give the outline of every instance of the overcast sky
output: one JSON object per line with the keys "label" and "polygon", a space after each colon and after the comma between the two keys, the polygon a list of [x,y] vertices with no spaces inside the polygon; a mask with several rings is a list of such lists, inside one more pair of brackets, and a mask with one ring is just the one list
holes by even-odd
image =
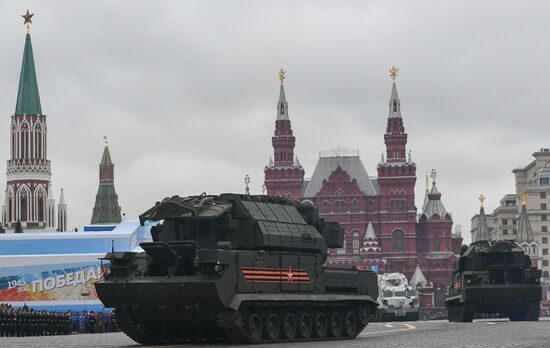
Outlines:
{"label": "overcast sky", "polygon": [[320,151],[339,145],[358,149],[369,174],[374,176],[382,151],[391,85],[388,70],[393,64],[399,68],[398,88],[409,148],[417,165],[416,205],[422,207],[425,174],[435,167],[443,202],[468,239],[470,219],[479,209],[477,198],[483,192],[488,210],[494,209],[502,195],[515,192],[512,169],[530,163],[534,150],[549,146],[548,89],[550,53],[548,19],[550,4],[544,1],[307,1],[39,1],[1,2],[0,7],[0,115],[4,115],[0,152],[3,169],[9,153],[9,117],[14,113],[24,40],[23,12],[28,8],[34,12],[32,38],[43,112],[48,115],[49,154],[56,200],[63,186],[69,208],[69,227],[89,224],[98,183],[98,165],[103,150],[102,135],[109,136],[119,202],[128,218],[137,216],[165,196],[242,191],[244,174],[251,175],[253,193],[260,193],[264,167],[272,153],[271,138],[274,127],[279,84],[276,72],[282,67],[287,70],[286,93],[299,159],[310,177]]}

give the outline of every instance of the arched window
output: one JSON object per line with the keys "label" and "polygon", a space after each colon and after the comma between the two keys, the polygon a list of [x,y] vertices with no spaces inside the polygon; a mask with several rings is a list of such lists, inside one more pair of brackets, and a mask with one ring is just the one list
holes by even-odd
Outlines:
{"label": "arched window", "polygon": [[42,190],[37,195],[37,221],[41,222],[44,221],[44,202],[45,196]]}
{"label": "arched window", "polygon": [[342,200],[336,200],[335,203],[335,212],[338,213],[342,213],[346,212],[346,202]]}
{"label": "arched window", "polygon": [[434,242],[433,249],[435,251],[440,251],[441,249],[440,243],[440,239],[438,235],[435,235],[433,239],[433,244]]}
{"label": "arched window", "polygon": [[352,235],[353,253],[359,253],[360,245],[359,236],[359,232],[357,231],[353,231]]}
{"label": "arched window", "polygon": [[322,201],[321,206],[321,212],[325,214],[328,214],[330,212],[329,209],[329,202],[327,200],[323,200],[325,201]]}
{"label": "arched window", "polygon": [[404,249],[404,233],[402,230],[398,229],[393,232],[393,251],[403,251]]}
{"label": "arched window", "polygon": [[13,221],[13,198],[10,196],[8,199],[8,217],[6,222],[10,222]]}
{"label": "arched window", "polygon": [[358,202],[356,199],[353,199],[351,202],[351,209],[350,207],[351,212],[357,212],[359,211]]}
{"label": "arched window", "polygon": [[23,222],[27,221],[28,219],[28,198],[27,191],[23,191],[20,197],[20,221]]}
{"label": "arched window", "polygon": [[42,158],[42,134],[39,128],[37,129],[36,138],[36,146],[35,158],[39,158],[38,159]]}
{"label": "arched window", "polygon": [[393,111],[396,112],[397,112],[397,103],[395,99],[393,102]]}
{"label": "arched window", "polygon": [[284,115],[285,114],[284,109],[284,105],[281,101],[280,107],[281,115]]}
{"label": "arched window", "polygon": [[28,145],[27,147],[28,141],[28,134],[27,129],[24,129],[21,134],[21,157],[25,159],[28,158]]}
{"label": "arched window", "polygon": [[376,212],[375,211],[376,209],[374,201],[370,200],[368,200],[367,203],[367,212],[370,213]]}

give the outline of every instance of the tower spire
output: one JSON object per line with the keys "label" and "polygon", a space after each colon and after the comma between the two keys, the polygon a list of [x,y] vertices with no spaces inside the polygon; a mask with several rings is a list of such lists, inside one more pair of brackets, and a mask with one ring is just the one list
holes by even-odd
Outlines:
{"label": "tower spire", "polygon": [[521,196],[521,202],[522,204],[521,211],[518,222],[518,236],[517,240],[520,242],[533,242],[534,240],[533,231],[529,219],[527,212],[526,205],[527,196],[525,192]]}
{"label": "tower spire", "polygon": [[393,67],[389,70],[392,81],[392,88],[391,97],[389,103],[389,117],[396,117],[401,118],[400,105],[400,99],[399,101],[396,85],[396,78],[398,74],[399,69],[394,66],[391,66]]}
{"label": "tower spire", "polygon": [[278,74],[280,82],[280,93],[279,100],[277,106],[277,120],[289,120],[288,109],[288,102],[287,104],[284,88],[284,81],[286,77],[286,71],[281,68]]}
{"label": "tower spire", "polygon": [[27,26],[27,31],[24,49],[19,85],[16,106],[15,115],[41,115],[42,113],[39,94],[31,40],[30,31],[30,23],[32,23],[31,19],[34,14],[30,14],[27,9],[27,13],[21,16],[25,19],[24,24]]}
{"label": "tower spire", "polygon": [[472,238],[474,242],[476,241],[480,241],[484,240],[488,241],[491,240],[489,233],[489,230],[485,213],[484,208],[484,200],[487,198],[483,195],[480,195],[479,199],[480,203],[480,210],[478,222],[477,227],[476,235]]}
{"label": "tower spire", "polygon": [[106,135],[104,138],[104,149],[103,154],[99,168],[99,187],[97,193],[91,221],[92,224],[113,224],[122,222],[121,213],[121,209],[118,202],[118,196],[115,189],[114,182],[114,165],[111,159]]}

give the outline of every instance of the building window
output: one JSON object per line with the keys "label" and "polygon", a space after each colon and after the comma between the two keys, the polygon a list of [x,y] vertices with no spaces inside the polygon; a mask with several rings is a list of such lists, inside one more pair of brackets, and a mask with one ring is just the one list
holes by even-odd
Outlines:
{"label": "building window", "polygon": [[508,234],[508,230],[507,229],[503,229],[502,233],[504,234],[502,235],[507,235]]}
{"label": "building window", "polygon": [[517,233],[517,229],[513,229],[512,231],[515,236]]}
{"label": "building window", "polygon": [[546,210],[547,208],[547,207],[546,203],[541,203],[540,206],[541,211],[542,210]]}
{"label": "building window", "polygon": [[37,198],[37,219],[39,222],[43,222],[44,220],[44,197],[41,193]]}
{"label": "building window", "polygon": [[437,236],[434,236],[433,241],[434,245],[433,243],[433,250],[436,251],[440,251],[440,240],[439,236],[435,235]]}
{"label": "building window", "polygon": [[548,267],[548,260],[543,260],[542,264],[544,267]]}
{"label": "building window", "polygon": [[539,180],[539,184],[542,186],[549,186],[550,182],[549,183],[549,178],[540,178]]}
{"label": "building window", "polygon": [[512,219],[512,224],[515,225],[517,224],[517,220],[516,219]]}
{"label": "building window", "polygon": [[547,271],[543,271],[543,276],[544,278],[548,278],[549,276],[549,272]]}
{"label": "building window", "polygon": [[338,213],[344,213],[346,210],[346,206],[345,201],[340,200],[336,200],[338,201],[335,201],[335,212]]}
{"label": "building window", "polygon": [[20,221],[22,222],[26,222],[28,218],[28,203],[27,196],[26,192],[21,196],[20,201]]}
{"label": "building window", "polygon": [[368,200],[367,203],[367,212],[370,213],[375,212],[375,205],[374,201],[370,200]]}
{"label": "building window", "polygon": [[404,233],[403,231],[398,229],[393,232],[393,251],[403,251],[404,249]]}
{"label": "building window", "polygon": [[508,225],[508,220],[507,219],[503,219],[502,222],[503,225]]}
{"label": "building window", "polygon": [[359,211],[358,206],[358,201],[355,199],[354,198],[351,202],[351,212],[357,212]]}
{"label": "building window", "polygon": [[541,231],[544,232],[548,232],[547,226],[541,226]]}
{"label": "building window", "polygon": [[548,255],[548,249],[547,248],[543,248],[542,251],[542,255]]}
{"label": "building window", "polygon": [[327,200],[323,200],[325,201],[322,201],[321,206],[321,212],[325,214],[328,214],[329,212],[329,202]]}
{"label": "building window", "polygon": [[548,237],[542,237],[542,244],[548,244]]}
{"label": "building window", "polygon": [[354,231],[352,234],[353,253],[359,253],[360,244],[359,237],[359,233],[358,231]]}
{"label": "building window", "polygon": [[547,215],[546,214],[542,214],[541,217],[541,221],[547,221]]}
{"label": "building window", "polygon": [[541,199],[545,199],[546,197],[546,192],[540,192],[540,197]]}

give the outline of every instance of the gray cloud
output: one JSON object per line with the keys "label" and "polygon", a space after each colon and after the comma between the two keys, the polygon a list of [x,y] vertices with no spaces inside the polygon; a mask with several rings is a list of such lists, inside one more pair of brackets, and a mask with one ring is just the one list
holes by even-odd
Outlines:
{"label": "gray cloud", "polygon": [[393,64],[401,69],[398,86],[409,144],[418,167],[417,206],[422,204],[424,174],[434,167],[439,171],[438,185],[446,208],[453,212],[454,220],[468,231],[470,218],[478,209],[477,196],[484,192],[489,208],[495,207],[502,195],[514,191],[512,168],[529,163],[533,151],[548,144],[547,92],[549,46],[544,44],[548,33],[546,17],[550,6],[542,1],[522,3],[499,1],[414,1],[371,2],[287,1],[165,1],[161,2],[109,1],[39,1],[0,4],[0,114],[5,116],[0,158],[8,159],[8,119],[14,110],[24,37],[21,17],[26,5],[34,12],[33,43],[43,109],[49,118],[49,156],[52,161],[54,188],[65,187],[72,227],[89,223],[98,179],[97,167],[102,151],[101,136],[109,135],[120,202],[127,216],[135,216],[166,195],[243,190],[243,176],[250,173],[256,194],[263,180],[263,168],[272,152],[270,140],[273,130],[278,89],[276,73],[281,66],[288,70],[286,89],[297,145],[296,152],[309,175],[314,167],[319,151],[337,145],[359,148],[369,174],[376,175],[376,165],[384,148],[383,140],[390,86],[387,70]]}

